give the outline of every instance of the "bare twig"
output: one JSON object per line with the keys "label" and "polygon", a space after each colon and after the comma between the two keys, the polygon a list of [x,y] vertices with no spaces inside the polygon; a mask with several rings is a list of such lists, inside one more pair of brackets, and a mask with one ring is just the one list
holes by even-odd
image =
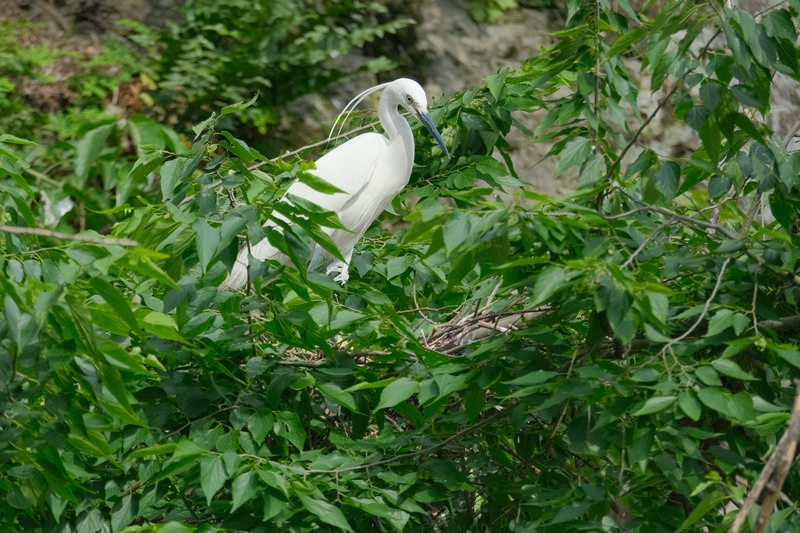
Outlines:
{"label": "bare twig", "polygon": [[137,247],[141,245],[138,242],[130,239],[122,238],[100,237],[72,234],[55,231],[39,228],[34,228],[10,226],[0,225],[0,232],[16,234],[33,235],[58,239],[92,244],[109,245],[116,245],[130,247]]}
{"label": "bare twig", "polygon": [[[733,240],[739,240],[738,236],[721,225],[712,223],[705,220],[684,216],[668,210],[648,204],[632,196],[620,188],[619,191],[632,201],[640,205],[640,207],[630,210],[626,213],[614,215],[602,215],[608,220],[612,220],[640,212],[650,211],[674,218],[675,220],[689,223],[705,229],[712,229],[718,232],[728,239]],[[741,251],[745,255],[759,266],[766,268],[794,284],[800,286],[800,276],[797,275],[790,271],[783,271],[778,268],[770,264],[750,250],[746,248]]]}
{"label": "bare twig", "polygon": [[678,342],[686,338],[704,321],[710,306],[713,301],[714,300],[719,289],[725,272],[732,258],[733,257],[727,257],[723,263],[716,280],[715,284],[711,293],[705,302],[700,315],[694,323],[682,334],[665,345],[661,352],[663,354]]}
{"label": "bare twig", "polygon": [[673,223],[674,221],[673,219],[669,219],[654,229],[642,242],[626,261],[619,267],[623,269],[627,268],[652,240],[661,233],[665,227]]}
{"label": "bare twig", "polygon": [[468,425],[444,440],[431,446],[414,451],[380,460],[371,463],[329,470],[323,469],[310,469],[304,471],[308,473],[325,473],[336,474],[344,472],[362,470],[393,463],[399,460],[406,459],[429,454],[455,440],[492,422],[497,418],[511,411],[506,409],[504,410],[499,410],[477,423],[472,425]]}
{"label": "bare twig", "polygon": [[764,320],[760,322],[760,326],[769,328],[776,332],[782,332],[800,329],[800,315],[793,315],[774,320]]}
{"label": "bare twig", "polygon": [[800,129],[800,119],[793,126],[789,132],[784,139],[784,149],[787,149],[796,135]]}

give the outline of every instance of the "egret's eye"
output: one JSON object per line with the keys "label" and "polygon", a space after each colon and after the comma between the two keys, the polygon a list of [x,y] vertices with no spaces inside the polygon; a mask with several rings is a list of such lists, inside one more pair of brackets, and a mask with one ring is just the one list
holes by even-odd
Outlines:
{"label": "egret's eye", "polygon": [[414,100],[413,99],[410,95],[407,95],[406,98],[407,103],[412,104]]}

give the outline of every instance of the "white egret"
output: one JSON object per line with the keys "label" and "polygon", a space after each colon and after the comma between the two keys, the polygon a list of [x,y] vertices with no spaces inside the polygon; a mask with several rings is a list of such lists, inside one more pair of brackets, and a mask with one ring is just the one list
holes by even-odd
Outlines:
{"label": "white egret", "polygon": [[[336,213],[345,229],[321,228],[327,233],[342,255],[344,261],[336,260],[327,268],[326,274],[338,273],[334,280],[344,284],[348,279],[350,260],[356,243],[397,194],[408,184],[414,160],[414,140],[410,126],[398,111],[400,107],[411,112],[434,136],[445,155],[449,155],[443,140],[427,113],[427,97],[422,87],[412,79],[402,78],[391,82],[378,85],[360,93],[345,107],[340,116],[350,112],[370,94],[383,89],[378,108],[379,121],[386,135],[373,132],[362,134],[342,144],[319,159],[312,173],[344,192],[328,194],[317,191],[297,180],[285,192],[314,203],[325,209]],[[248,253],[260,260],[274,259],[286,264],[290,260],[269,243],[266,238],[257,243],[241,249],[231,272],[220,288],[239,289],[247,283]]]}

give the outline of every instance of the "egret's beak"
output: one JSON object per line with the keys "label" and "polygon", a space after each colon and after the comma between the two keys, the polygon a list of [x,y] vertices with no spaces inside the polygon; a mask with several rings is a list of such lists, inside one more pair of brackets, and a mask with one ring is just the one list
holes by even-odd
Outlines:
{"label": "egret's beak", "polygon": [[449,152],[440,134],[434,125],[429,115],[426,111],[422,111],[415,108],[414,111],[419,120],[434,137],[446,157],[450,157]]}

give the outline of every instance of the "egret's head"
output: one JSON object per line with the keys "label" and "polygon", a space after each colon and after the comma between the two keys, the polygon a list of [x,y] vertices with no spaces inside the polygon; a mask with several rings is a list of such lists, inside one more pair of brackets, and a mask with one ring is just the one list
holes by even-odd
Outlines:
{"label": "egret's head", "polygon": [[434,137],[446,156],[449,157],[449,153],[441,136],[432,122],[428,113],[427,104],[427,97],[425,91],[416,81],[406,78],[401,78],[388,84],[385,90],[393,100],[400,106],[413,113]]}

